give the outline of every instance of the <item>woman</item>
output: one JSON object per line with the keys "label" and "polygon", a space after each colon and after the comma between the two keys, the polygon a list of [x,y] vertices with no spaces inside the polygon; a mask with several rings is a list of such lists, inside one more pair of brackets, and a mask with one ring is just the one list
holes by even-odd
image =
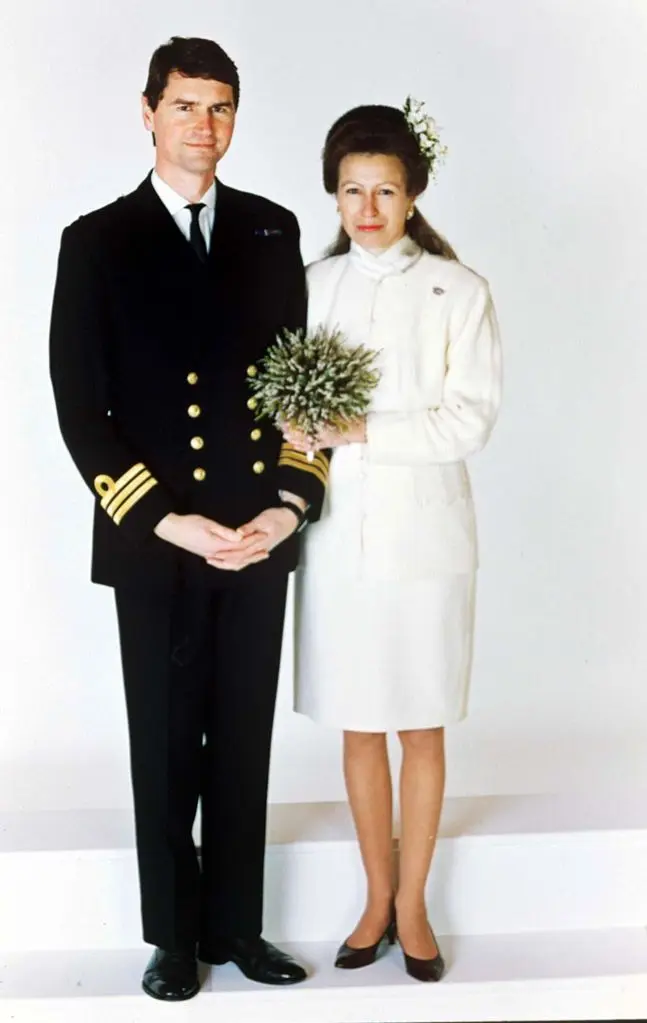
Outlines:
{"label": "woman", "polygon": [[[465,458],[483,447],[495,421],[500,399],[500,347],[488,283],[458,262],[450,246],[435,233],[415,206],[442,150],[432,121],[386,106],[363,106],[344,114],[329,131],[323,155],[324,188],[337,198],[342,230],[328,257],[309,267],[309,323],[339,327],[348,340],[378,350],[381,378],[367,415],[344,431],[324,430],[317,439],[317,448],[333,448],[326,510],[305,533],[304,570],[297,573],[296,709],[319,722],[344,729],[344,776],[367,877],[367,905],[359,924],[340,949],[335,964],[346,969],[367,965],[397,932],[408,973],[422,981],[440,980],[445,966],[426,916],[425,891],[443,799],[445,771],[443,729],[466,715],[472,646],[476,545],[474,515]],[[396,892],[392,871],[392,788],[385,737],[389,730],[398,731],[401,742],[399,877]],[[286,429],[285,438],[302,452],[310,446],[302,434]]]}

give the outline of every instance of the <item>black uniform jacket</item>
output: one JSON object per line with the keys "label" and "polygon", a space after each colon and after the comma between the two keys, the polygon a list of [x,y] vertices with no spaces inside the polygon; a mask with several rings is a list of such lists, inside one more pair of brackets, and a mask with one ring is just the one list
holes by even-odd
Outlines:
{"label": "black uniform jacket", "polygon": [[[276,503],[279,488],[296,493],[310,502],[309,519],[318,518],[327,481],[328,455],[322,452],[311,462],[286,444],[270,421],[256,421],[249,377],[257,373],[257,362],[283,326],[293,329],[305,325],[306,297],[297,221],[291,212],[263,198],[218,184],[214,226],[208,260],[202,264],[155,192],[149,177],[131,194],[76,221],[63,232],[53,304],[49,361],[62,437],[95,498],[92,580],[108,585],[167,586],[177,578],[178,568],[194,584],[221,585],[225,573],[156,537],[153,528],[168,513],[200,513],[234,529]],[[294,535],[274,550],[269,560],[239,574],[289,572],[298,560],[298,538]]]}

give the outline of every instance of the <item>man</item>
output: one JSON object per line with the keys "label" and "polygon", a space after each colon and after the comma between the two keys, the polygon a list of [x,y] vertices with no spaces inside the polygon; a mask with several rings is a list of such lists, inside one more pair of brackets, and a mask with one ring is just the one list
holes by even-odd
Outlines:
{"label": "man", "polygon": [[[257,362],[280,329],[304,325],[306,300],[297,221],[293,214],[268,200],[225,187],[214,174],[232,139],[239,95],[238,69],[215,41],[175,38],[154,52],[142,101],[144,122],[156,146],[155,170],[133,193],[76,221],[63,232],[51,323],[51,372],[61,431],[79,471],[95,496],[92,580],[115,589],[129,727],[144,940],[157,947],[142,979],[147,994],[166,1000],[185,1000],[198,992],[197,958],[207,963],[234,961],[249,978],[274,985],[305,979],[302,967],[260,937],[268,770],[288,574],[297,564],[297,529],[319,515],[329,464],[325,453],[311,462],[284,442],[272,425],[256,424],[248,378],[257,374]],[[191,837],[198,801],[202,802],[201,864]]]}

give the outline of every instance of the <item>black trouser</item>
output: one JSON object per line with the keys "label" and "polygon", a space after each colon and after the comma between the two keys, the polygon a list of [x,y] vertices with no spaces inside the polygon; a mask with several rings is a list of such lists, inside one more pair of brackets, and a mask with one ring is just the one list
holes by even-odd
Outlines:
{"label": "black trouser", "polygon": [[[252,937],[261,933],[267,790],[271,740],[285,608],[287,576],[255,584],[239,574],[216,591],[178,588],[175,593],[118,588],[116,596],[128,716],[144,940],[170,951],[209,945],[220,937]],[[191,835],[199,798],[202,810],[201,867]]]}

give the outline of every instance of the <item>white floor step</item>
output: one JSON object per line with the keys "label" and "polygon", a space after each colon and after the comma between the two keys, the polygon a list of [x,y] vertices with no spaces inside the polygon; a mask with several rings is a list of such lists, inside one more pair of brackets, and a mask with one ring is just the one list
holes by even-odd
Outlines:
{"label": "white floor step", "polygon": [[395,1023],[431,1023],[439,1021],[642,1019],[647,1015],[647,933],[641,928],[594,932],[561,932],[553,934],[439,937],[449,968],[442,983],[425,985],[406,977],[398,946],[373,966],[356,972],[335,971],[332,962],[336,944],[306,944],[285,946],[311,969],[308,982],[291,988],[270,988],[250,982],[231,964],[206,973],[202,990],[195,999],[167,1009],[141,993],[140,980],[149,950],[19,953],[0,955],[0,1019],[6,1023],[139,1023],[160,1019],[165,1013],[177,1023],[202,1020],[220,1023]]}
{"label": "white floor step", "polygon": [[[575,797],[523,796],[447,800],[428,892],[431,919],[438,932],[459,935],[488,935],[540,931],[634,928],[647,924],[647,799],[636,792],[606,796]],[[141,939],[137,875],[132,821],[129,811],[89,811],[0,814],[0,949],[120,949],[137,947]],[[354,926],[364,899],[364,879],[348,808],[338,803],[283,804],[271,807],[266,876],[265,937],[278,941],[335,941]],[[32,907],[38,907],[38,922],[34,922]]]}

